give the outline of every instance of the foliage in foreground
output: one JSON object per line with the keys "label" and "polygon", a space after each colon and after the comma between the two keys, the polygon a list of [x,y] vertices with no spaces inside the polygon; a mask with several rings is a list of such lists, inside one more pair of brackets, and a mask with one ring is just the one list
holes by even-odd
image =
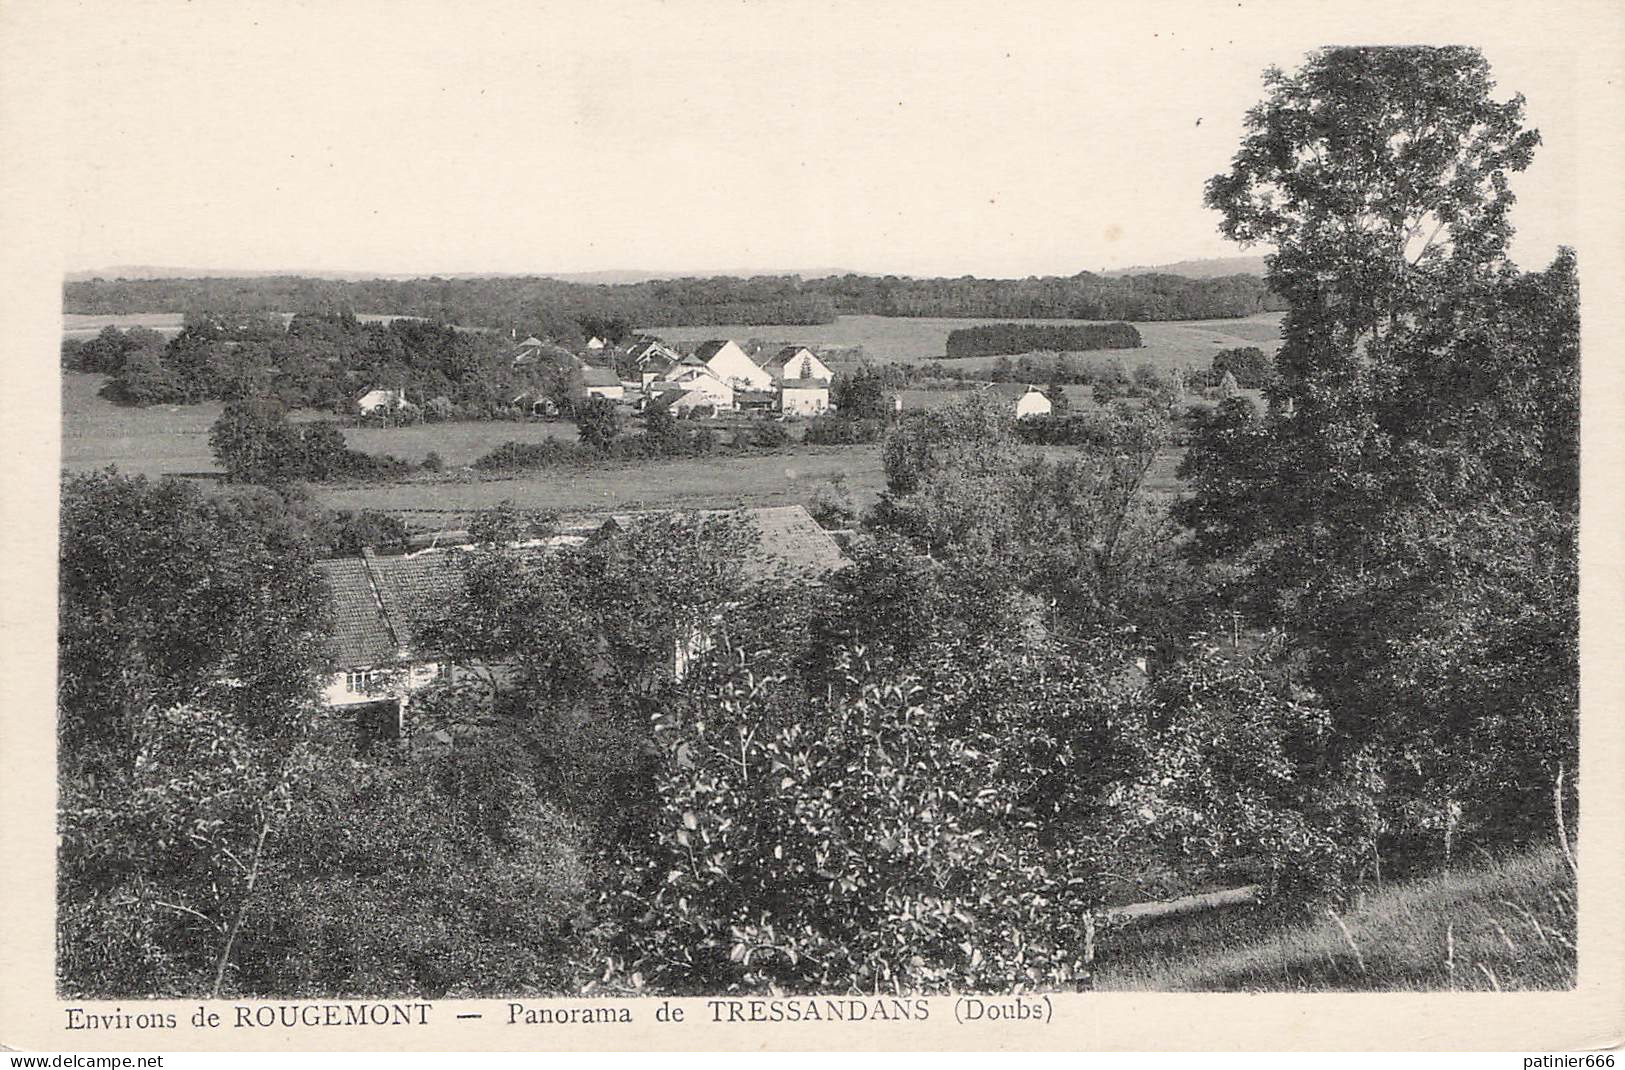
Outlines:
{"label": "foliage in foreground", "polygon": [[1083,980],[1086,916],[1099,901],[1102,837],[1108,825],[1101,784],[1131,758],[1113,748],[1106,725],[1110,702],[1096,676],[958,648],[918,676],[878,674],[855,657],[838,666],[846,682],[824,696],[801,694],[775,667],[783,658],[740,654],[716,659],[655,717],[654,824],[647,834],[613,851],[602,905],[613,983],[634,975],[657,990],[690,993],[781,990],[915,993],[1065,985]]}

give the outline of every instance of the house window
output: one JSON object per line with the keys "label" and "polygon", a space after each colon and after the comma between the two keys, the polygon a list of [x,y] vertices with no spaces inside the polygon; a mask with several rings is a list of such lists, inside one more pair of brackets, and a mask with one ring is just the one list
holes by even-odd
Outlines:
{"label": "house window", "polygon": [[367,694],[379,689],[384,682],[386,677],[384,672],[373,670],[354,670],[346,673],[346,685],[349,692],[356,694]]}

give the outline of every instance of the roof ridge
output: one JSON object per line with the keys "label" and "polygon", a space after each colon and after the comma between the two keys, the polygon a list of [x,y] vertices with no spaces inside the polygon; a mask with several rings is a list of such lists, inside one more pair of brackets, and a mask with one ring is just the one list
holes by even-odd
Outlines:
{"label": "roof ridge", "polygon": [[373,565],[374,554],[368,549],[364,549],[361,558],[364,571],[380,617],[396,650],[400,650],[404,645],[394,621],[391,616],[381,586],[381,579],[376,572]]}

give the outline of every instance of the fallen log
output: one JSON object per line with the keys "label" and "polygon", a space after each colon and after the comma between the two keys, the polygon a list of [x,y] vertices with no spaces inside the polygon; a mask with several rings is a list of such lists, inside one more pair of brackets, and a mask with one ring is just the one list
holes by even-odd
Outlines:
{"label": "fallen log", "polygon": [[1145,902],[1108,908],[1104,912],[1107,920],[1120,923],[1145,921],[1163,917],[1195,913],[1213,909],[1256,903],[1259,899],[1262,886],[1254,884],[1235,888],[1185,896],[1170,900]]}

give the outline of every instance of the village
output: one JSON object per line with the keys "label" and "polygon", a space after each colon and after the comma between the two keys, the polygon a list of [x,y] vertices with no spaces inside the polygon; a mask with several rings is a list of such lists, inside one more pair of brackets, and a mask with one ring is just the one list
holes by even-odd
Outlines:
{"label": "village", "polygon": [[[731,413],[797,418],[818,416],[835,411],[830,392],[838,373],[813,347],[795,344],[750,352],[733,339],[710,339],[680,350],[655,337],[634,337],[623,345],[612,345],[599,336],[589,337],[579,353],[559,343],[528,336],[511,353],[511,369],[534,374],[549,370],[576,377],[571,396],[578,401],[602,397],[630,414],[665,412],[676,418],[705,419]],[[358,393],[353,401],[360,416],[387,421],[419,419],[433,398],[420,405],[405,390],[371,386]],[[1039,385],[1024,383],[985,383],[980,386],[1008,402],[1018,418],[1049,415],[1053,404]],[[559,400],[538,391],[521,391],[508,399],[512,408],[543,418],[559,416]],[[905,408],[901,395],[890,399],[896,413]],[[836,347],[841,357],[851,359],[853,347]]]}

